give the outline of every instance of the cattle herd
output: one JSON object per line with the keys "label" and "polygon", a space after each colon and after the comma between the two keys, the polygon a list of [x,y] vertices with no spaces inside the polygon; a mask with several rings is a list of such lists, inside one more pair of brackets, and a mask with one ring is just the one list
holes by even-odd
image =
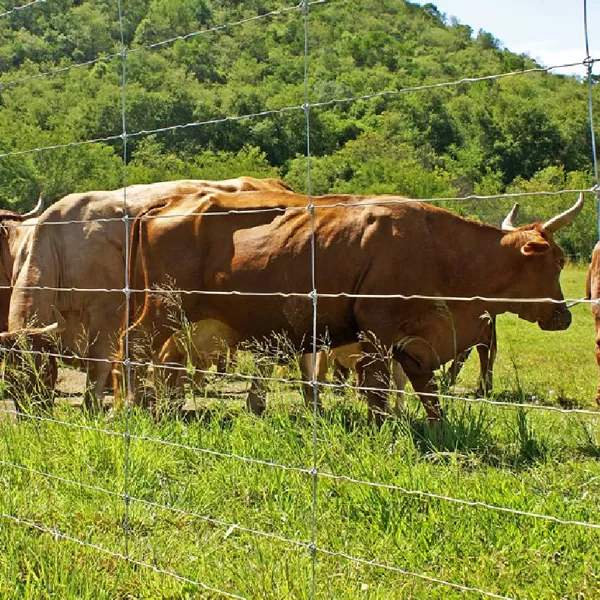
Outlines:
{"label": "cattle herd", "polygon": [[[70,356],[84,366],[87,376],[84,404],[90,411],[98,407],[108,385],[113,385],[116,404],[128,393],[133,402],[145,403],[150,393],[148,363],[171,374],[170,385],[179,391],[181,367],[192,361],[202,373],[224,354],[248,343],[283,335],[298,356],[303,380],[324,379],[330,357],[337,361],[339,370],[355,369],[373,419],[378,423],[388,410],[387,397],[391,378],[401,390],[408,379],[421,399],[431,423],[442,417],[433,375],[440,366],[454,359],[450,372],[455,375],[470,348],[476,347],[480,357],[480,394],[490,392],[496,347],[495,316],[511,311],[545,330],[566,330],[572,321],[558,281],[566,258],[553,239],[554,232],[570,223],[583,207],[583,193],[570,209],[546,222],[515,227],[516,205],[500,227],[475,222],[429,204],[393,196],[328,195],[311,197],[293,192],[282,180],[242,177],[225,181],[184,180],[68,195],[42,212],[40,206],[26,214],[0,210],[0,306],[7,392],[19,407],[23,391],[14,384],[24,341],[47,366],[35,375],[51,388],[56,383],[56,355]],[[265,386],[259,377],[252,382],[247,401],[249,409],[260,414],[265,408]],[[596,247],[588,281],[588,298],[600,298],[600,246]],[[173,324],[173,296],[177,299],[175,311],[187,326],[185,337]],[[130,363],[130,386],[124,386],[123,367]],[[325,340],[332,351],[309,354]],[[312,385],[304,383],[306,401],[312,400]],[[594,303],[593,315],[600,325],[600,313]]]}

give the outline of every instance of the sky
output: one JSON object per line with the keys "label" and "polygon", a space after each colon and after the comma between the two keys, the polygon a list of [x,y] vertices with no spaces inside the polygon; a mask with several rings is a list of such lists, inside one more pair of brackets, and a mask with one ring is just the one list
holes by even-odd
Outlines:
{"label": "sky", "polygon": [[[438,9],[449,17],[454,15],[461,23],[471,26],[475,34],[481,29],[489,32],[507,48],[516,53],[526,53],[545,66],[549,66],[582,61],[585,57],[584,20],[583,0],[430,0]],[[587,6],[590,53],[593,58],[600,59],[600,0],[587,0]],[[585,75],[587,71],[584,66],[574,68],[556,69],[555,73]],[[594,74],[600,74],[600,60],[594,67]],[[421,0],[421,4],[427,3]]]}

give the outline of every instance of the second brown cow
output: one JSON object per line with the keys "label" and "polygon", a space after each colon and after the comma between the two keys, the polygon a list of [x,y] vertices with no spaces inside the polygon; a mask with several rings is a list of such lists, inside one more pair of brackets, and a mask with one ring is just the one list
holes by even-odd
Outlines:
{"label": "second brown cow", "polygon": [[[217,339],[232,347],[243,341],[284,333],[299,352],[310,350],[313,338],[313,314],[311,252],[314,247],[316,266],[313,282],[317,292],[316,339],[330,339],[332,347],[361,341],[362,352],[372,357],[361,365],[370,411],[378,421],[385,408],[388,372],[384,360],[376,357],[379,347],[391,352],[420,396],[431,422],[440,419],[441,411],[432,378],[435,369],[480,341],[480,316],[512,312],[548,331],[568,328],[572,317],[564,302],[559,279],[565,256],[553,240],[553,233],[570,222],[582,208],[583,196],[569,209],[546,222],[517,227],[506,219],[502,229],[468,220],[435,206],[395,197],[325,196],[314,198],[314,210],[305,196],[288,192],[249,192],[237,194],[200,194],[160,205],[144,212],[134,223],[132,239],[131,281],[136,288],[150,290],[173,281],[182,293],[182,308],[188,321],[203,327],[209,353]],[[145,293],[141,315],[128,332],[133,344],[142,339],[152,339],[152,352],[157,353],[171,333],[165,304],[158,293]],[[264,398],[257,393],[249,405],[259,412],[264,408]]]}

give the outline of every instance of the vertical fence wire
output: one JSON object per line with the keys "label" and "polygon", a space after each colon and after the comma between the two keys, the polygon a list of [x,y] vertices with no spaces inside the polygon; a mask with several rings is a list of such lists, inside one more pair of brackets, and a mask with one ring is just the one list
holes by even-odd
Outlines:
{"label": "vertical fence wire", "polygon": [[127,381],[124,391],[125,399],[124,476],[123,490],[124,508],[123,529],[124,533],[125,555],[129,560],[130,532],[130,497],[129,493],[130,477],[130,449],[131,445],[130,428],[130,412],[129,391],[131,387],[131,366],[129,354],[130,297],[129,274],[129,241],[130,232],[127,199],[127,140],[126,117],[126,59],[127,55],[124,32],[123,19],[121,0],[117,0],[120,33],[122,64],[121,99],[122,136],[123,148],[123,216],[125,243],[124,278],[125,313],[124,347],[125,369]]}
{"label": "vertical fence wire", "polygon": [[595,139],[595,130],[593,116],[593,67],[595,60],[590,56],[589,37],[589,32],[587,6],[587,0],[583,0],[584,33],[586,57],[583,63],[587,69],[588,107],[590,129],[591,149],[596,197],[597,219],[598,237],[600,240],[600,192],[597,153]]}
{"label": "vertical fence wire", "polygon": [[311,572],[310,595],[311,600],[315,599],[317,559],[316,528],[318,505],[318,460],[317,443],[319,392],[319,387],[316,375],[317,351],[317,315],[318,299],[316,285],[316,257],[314,201],[312,196],[311,173],[310,120],[309,86],[308,82],[309,60],[309,5],[308,0],[302,0],[302,10],[304,30],[304,91],[303,108],[305,115],[307,176],[308,209],[310,214],[311,240],[310,265],[312,310],[312,331],[311,384],[313,393],[312,467],[312,491],[311,534],[310,544],[311,552]]}

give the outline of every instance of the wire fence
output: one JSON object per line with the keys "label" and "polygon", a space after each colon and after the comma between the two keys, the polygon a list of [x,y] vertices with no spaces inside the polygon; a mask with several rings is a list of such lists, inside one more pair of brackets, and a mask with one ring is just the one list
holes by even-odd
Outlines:
{"label": "wire fence", "polygon": [[42,3],[47,0],[32,0],[32,1],[20,6],[16,6],[9,10],[4,12],[0,13],[0,18],[4,18],[23,10],[31,7],[34,5]]}
{"label": "wire fence", "polygon": [[[112,293],[121,295],[119,305],[124,314],[123,356],[118,359],[60,349],[52,352],[14,347],[10,351],[15,354],[81,361],[90,365],[124,368],[127,392],[135,387],[133,369],[190,373],[189,365],[134,359],[129,334],[133,319],[131,308],[132,295],[166,294],[270,298],[302,298],[311,304],[311,324],[307,330],[312,352],[311,377],[277,377],[238,371],[218,373],[206,368],[193,367],[195,373],[226,379],[307,387],[312,391],[311,464],[293,464],[140,434],[132,431],[132,401],[126,392],[124,430],[113,429],[32,413],[15,408],[0,408],[0,414],[13,416],[38,425],[54,425],[123,440],[123,489],[118,491],[11,460],[0,460],[3,470],[20,472],[46,480],[104,494],[123,502],[123,554],[18,514],[0,513],[2,519],[51,535],[54,539],[77,544],[209,592],[226,597],[245,598],[236,592],[212,586],[207,582],[187,577],[174,570],[135,558],[132,549],[135,537],[131,514],[132,506],[136,504],[167,511],[215,525],[300,549],[311,557],[309,598],[317,597],[319,556],[329,556],[362,566],[381,569],[457,591],[506,600],[509,596],[364,557],[324,546],[318,541],[319,490],[325,483],[340,482],[480,510],[593,531],[600,529],[600,522],[565,518],[556,515],[446,494],[331,472],[321,467],[319,428],[320,389],[347,389],[365,392],[381,392],[381,387],[324,382],[317,379],[317,354],[321,349],[319,342],[319,303],[329,299],[413,300],[463,303],[550,304],[561,306],[566,302],[595,304],[595,299],[573,299],[443,295],[434,294],[385,294],[341,292],[328,293],[318,288],[317,215],[324,209],[359,210],[372,205],[384,206],[408,203],[508,199],[530,196],[542,199],[562,194],[587,193],[598,195],[599,189],[593,120],[592,87],[594,59],[589,52],[587,6],[584,0],[585,58],[580,62],[500,73],[312,102],[309,83],[311,14],[318,5],[335,4],[335,0],[302,1],[298,4],[130,49],[125,42],[122,6],[117,0],[121,48],[119,52],[18,79],[0,80],[0,91],[35,80],[66,73],[72,69],[89,67],[101,61],[121,59],[121,131],[104,137],[78,140],[0,153],[0,159],[91,144],[121,141],[123,145],[123,187],[120,192],[122,214],[94,219],[96,224],[122,223],[124,272],[122,287],[63,285],[25,285],[18,280],[9,285],[0,285],[0,290],[22,290],[90,294]],[[355,203],[320,202],[312,193],[311,173],[310,120],[312,110],[441,88],[447,88],[571,67],[583,64],[587,69],[589,119],[595,180],[593,188],[511,194],[471,195],[460,198],[430,198],[412,199],[390,196],[362,197]],[[261,291],[230,290],[224,291],[147,286],[137,288],[131,278],[132,224],[135,220],[127,186],[127,141],[138,137],[291,113],[303,113],[305,120],[308,195],[303,206],[231,209],[207,213],[200,211],[144,215],[147,220],[257,214],[284,214],[298,210],[309,215],[310,241],[309,288],[298,291],[265,290]],[[302,104],[267,109],[251,113],[177,124],[131,132],[127,128],[127,57],[132,54],[161,48],[201,36],[278,18],[289,13],[300,13],[303,25],[304,59]],[[135,476],[132,453],[133,442],[183,450],[197,454],[297,474],[310,480],[309,537],[298,539],[164,503],[132,495],[132,480]],[[420,397],[467,404],[474,403],[520,411],[531,410],[596,419],[600,415],[597,411],[544,405],[531,402],[510,402],[481,397],[422,391]],[[15,222],[9,226],[32,232],[54,225],[88,225],[89,218]],[[0,14],[2,18],[50,0],[35,0]],[[410,394],[400,389],[391,391],[401,396]]]}

